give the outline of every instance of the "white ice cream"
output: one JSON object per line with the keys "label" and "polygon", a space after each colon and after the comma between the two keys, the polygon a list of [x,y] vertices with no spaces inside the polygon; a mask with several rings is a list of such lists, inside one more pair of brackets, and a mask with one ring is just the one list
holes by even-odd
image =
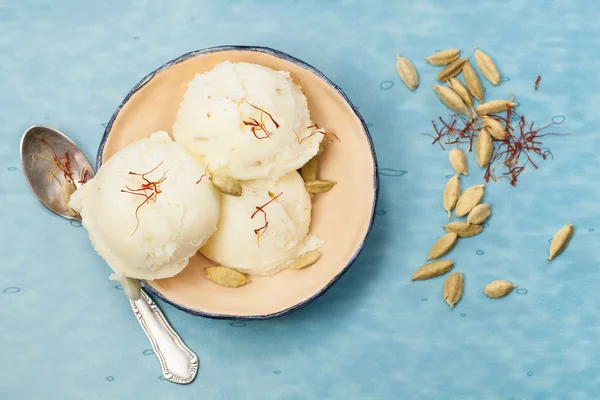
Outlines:
{"label": "white ice cream", "polygon": [[[93,246],[97,252],[117,274],[133,278],[152,280],[174,276],[186,266],[189,260],[216,230],[220,210],[219,195],[207,178],[196,184],[204,172],[204,166],[177,144],[164,132],[157,132],[148,139],[139,140],[123,148],[102,165],[96,176],[71,195],[70,206],[82,216],[83,225],[87,230]],[[146,182],[144,178],[151,182],[163,181],[156,186],[157,191],[152,188],[145,191],[146,195],[153,195],[150,201],[140,207],[146,198],[138,188]],[[142,174],[151,171],[145,176],[134,175],[129,172]]]}
{"label": "white ice cream", "polygon": [[[272,275],[282,270],[304,252],[318,248],[322,242],[316,237],[307,236],[311,219],[311,199],[299,174],[295,170],[277,181],[267,180],[258,180],[242,182],[243,192],[242,197],[222,196],[221,205],[221,215],[216,232],[200,250],[203,255],[221,265],[255,275]],[[257,237],[255,230],[265,226],[265,214],[256,210],[281,193],[281,195],[264,207],[268,224],[261,237]]]}
{"label": "white ice cream", "polygon": [[[226,61],[216,66],[209,72],[197,75],[189,84],[173,127],[173,137],[191,152],[208,162],[212,171],[226,174],[241,180],[270,178],[276,179],[302,166],[317,153],[323,135],[319,133],[310,136],[316,129],[310,117],[306,98],[300,86],[296,84],[287,71],[276,71],[263,66],[247,63],[233,63]],[[265,128],[256,127],[251,124],[262,123]]]}

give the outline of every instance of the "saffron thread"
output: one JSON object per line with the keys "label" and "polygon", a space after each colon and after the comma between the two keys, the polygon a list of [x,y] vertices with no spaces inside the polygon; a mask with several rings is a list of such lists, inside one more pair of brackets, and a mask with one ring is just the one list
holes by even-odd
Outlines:
{"label": "saffron thread", "polygon": [[196,181],[196,184],[199,184],[207,174],[210,163],[208,163],[205,168],[205,169],[204,173],[203,173],[198,181]]}
{"label": "saffron thread", "polygon": [[327,139],[330,142],[334,142],[336,139],[339,143],[340,141],[339,137],[334,133],[332,132],[327,132],[324,130],[318,127],[318,125],[314,124],[315,125],[308,126],[307,129],[315,128],[317,128],[313,131],[307,136],[301,139],[298,134],[295,130],[293,131],[297,139],[299,145],[305,142],[315,135],[318,134],[322,134],[326,140]]}
{"label": "saffron thread", "polygon": [[[564,125],[559,122],[553,122],[537,128],[534,122],[528,122],[524,116],[518,114],[513,108],[509,108],[504,115],[493,115],[489,116],[504,124],[507,133],[503,140],[494,140],[494,146],[492,156],[485,170],[484,179],[487,183],[491,180],[495,182],[500,179],[509,179],[511,186],[516,186],[520,174],[529,166],[537,170],[539,161],[535,161],[534,156],[539,157],[542,161],[553,157],[552,151],[542,148],[542,138],[546,136],[559,136],[571,134],[567,133],[543,132],[554,125]],[[441,117],[431,122],[435,134],[424,134],[433,138],[432,144],[439,144],[443,150],[445,145],[468,145],[470,152],[481,128],[481,123],[460,114],[454,114],[447,120]],[[496,172],[498,165],[507,169],[503,173]]]}
{"label": "saffron thread", "polygon": [[82,168],[77,179],[75,179],[72,169],[72,157],[68,151],[66,151],[63,158],[59,157],[53,147],[42,137],[37,136],[37,139],[48,147],[52,153],[52,158],[47,157],[37,153],[32,155],[32,157],[37,157],[53,163],[56,165],[56,169],[50,172],[49,177],[49,183],[54,179],[62,186],[64,185],[57,176],[58,171],[62,172],[65,180],[71,183],[86,183],[88,172],[86,168]]}
{"label": "saffron thread", "polygon": [[152,201],[156,201],[158,194],[163,192],[162,191],[159,186],[167,179],[166,174],[168,170],[163,173],[160,179],[156,181],[149,180],[146,176],[150,174],[160,167],[163,163],[162,161],[153,169],[145,173],[138,173],[131,171],[129,171],[128,175],[140,176],[143,181],[138,188],[131,188],[126,185],[126,189],[122,189],[121,192],[144,197],[144,200],[138,206],[135,211],[136,222],[136,226],[132,234],[133,236],[139,227],[140,222],[138,213],[142,206]]}
{"label": "saffron thread", "polygon": [[[263,109],[252,104],[245,100],[249,105],[260,112],[260,122],[254,118],[250,117],[246,120],[243,121],[243,125],[252,127],[250,129],[256,138],[260,140],[272,137],[273,132],[268,129],[267,128],[263,119],[265,114],[267,115],[277,130],[280,126],[271,114]],[[258,135],[261,130],[265,134],[262,136]]]}
{"label": "saffron thread", "polygon": [[268,228],[269,222],[267,217],[267,213],[265,212],[264,208],[281,196],[284,193],[282,192],[276,195],[274,195],[269,191],[270,200],[261,206],[256,206],[256,209],[250,218],[252,220],[258,213],[262,213],[264,218],[264,222],[262,226],[254,230],[254,232],[257,237],[257,244],[260,248],[260,239],[264,234]]}

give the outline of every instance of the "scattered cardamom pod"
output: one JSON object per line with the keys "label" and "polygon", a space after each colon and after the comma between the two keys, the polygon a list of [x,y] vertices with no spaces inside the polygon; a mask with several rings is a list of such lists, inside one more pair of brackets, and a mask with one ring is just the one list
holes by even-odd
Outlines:
{"label": "scattered cardamom pod", "polygon": [[237,197],[241,196],[242,192],[242,187],[240,183],[235,179],[227,175],[221,174],[211,174],[213,175],[209,178],[214,186],[221,192],[225,194]]}
{"label": "scattered cardamom pod", "polygon": [[483,128],[487,130],[494,139],[500,140],[504,140],[506,136],[506,132],[505,128],[500,121],[486,115],[483,115],[481,118]]}
{"label": "scattered cardamom pod", "polygon": [[244,285],[250,282],[247,276],[240,272],[239,271],[221,266],[211,266],[204,269],[205,274],[209,280],[221,286],[232,288],[236,288]]}
{"label": "scattered cardamom pod", "polygon": [[316,250],[312,250],[302,254],[295,259],[287,268],[296,270],[305,268],[313,264],[318,261],[321,256],[321,252]]}
{"label": "scattered cardamom pod", "polygon": [[473,108],[473,101],[471,96],[468,91],[462,83],[458,79],[453,77],[447,81],[448,86],[456,93],[460,96],[463,101],[469,108]]}
{"label": "scattered cardamom pod", "polygon": [[449,79],[458,75],[462,70],[463,66],[467,61],[466,57],[462,59],[459,59],[452,62],[446,66],[438,73],[437,78],[440,82],[445,82]]}
{"label": "scattered cardamom pod", "polygon": [[434,259],[439,258],[443,256],[449,252],[455,244],[458,237],[457,233],[451,232],[444,235],[436,241],[430,250],[427,261]]}
{"label": "scattered cardamom pod", "polygon": [[312,181],[317,179],[319,161],[317,156],[314,156],[305,164],[300,168],[300,173],[302,177],[305,182]]}
{"label": "scattered cardamom pod", "polygon": [[443,291],[443,298],[452,309],[459,301],[461,299],[464,286],[464,278],[462,273],[458,272],[454,272],[449,275],[446,280],[444,284]]}
{"label": "scattered cardamom pod", "polygon": [[308,192],[311,193],[321,193],[325,192],[329,190],[334,186],[335,186],[337,182],[328,180],[313,180],[311,181],[307,181],[305,182],[305,186]]}
{"label": "scattered cardamom pod", "polygon": [[498,85],[501,81],[500,76],[494,63],[491,57],[482,51],[475,47],[475,59],[478,66],[484,76],[489,81],[494,85]]}
{"label": "scattered cardamom pod", "polygon": [[442,50],[435,53],[430,56],[425,58],[425,61],[435,66],[439,66],[446,65],[458,59],[460,55],[460,49],[445,49],[447,50]]}
{"label": "scattered cardamom pod", "polygon": [[500,298],[505,296],[512,292],[513,289],[518,286],[510,282],[505,280],[495,280],[484,287],[484,291],[485,295],[491,298]]}
{"label": "scattered cardamom pod", "polygon": [[411,279],[412,281],[419,280],[424,280],[439,276],[444,274],[454,267],[454,262],[449,260],[441,260],[428,263],[422,266],[415,271]]}
{"label": "scattered cardamom pod", "polygon": [[318,155],[322,154],[323,150],[324,152],[324,147],[322,142],[321,144],[320,142],[319,147],[317,154]]}
{"label": "scattered cardamom pod", "polygon": [[451,219],[451,212],[454,208],[460,196],[460,182],[458,178],[458,173],[451,177],[448,181],[445,188],[443,196],[443,204],[444,208],[448,213],[448,219]]}
{"label": "scattered cardamom pod", "polygon": [[450,109],[454,111],[466,114],[468,113],[466,106],[458,94],[448,87],[435,84],[434,83],[433,88],[440,100]]}
{"label": "scattered cardamom pod", "polygon": [[488,164],[490,160],[492,155],[493,149],[492,137],[487,129],[483,128],[480,131],[476,139],[475,147],[476,153],[476,160],[478,164],[481,168],[485,168]]}
{"label": "scattered cardamom pod", "polygon": [[483,197],[485,184],[481,184],[472,186],[464,190],[459,199],[455,208],[455,213],[457,217],[462,217],[466,215],[476,206],[480,203]]}
{"label": "scattered cardamom pod", "polygon": [[415,68],[411,61],[406,58],[397,55],[397,60],[396,65],[399,76],[409,90],[414,91],[417,87],[419,82],[417,73]]}
{"label": "scattered cardamom pod", "polygon": [[468,223],[476,225],[480,225],[484,223],[491,214],[491,208],[489,204],[480,204],[475,206],[468,215],[467,220]]}
{"label": "scattered cardamom pod", "polygon": [[459,237],[464,237],[462,238],[474,236],[482,232],[483,228],[481,225],[471,224],[465,221],[454,221],[447,225],[442,226],[449,232],[457,233]]}
{"label": "scattered cardamom pod", "polygon": [[571,224],[567,224],[559,230],[553,238],[550,244],[549,261],[553,259],[556,256],[563,252],[563,251],[567,246],[574,232],[574,226]]}
{"label": "scattered cardamom pod", "polygon": [[510,107],[515,107],[519,104],[512,101],[499,99],[500,100],[492,100],[485,103],[479,105],[476,110],[479,115],[486,115],[506,111]]}
{"label": "scattered cardamom pod", "polygon": [[465,80],[467,87],[474,98],[475,98],[481,103],[483,103],[484,96],[483,93],[483,89],[479,78],[470,63],[466,62],[463,66],[462,70]]}
{"label": "scattered cardamom pod", "polygon": [[467,161],[466,156],[464,152],[458,148],[453,148],[449,153],[449,161],[451,166],[456,172],[466,176],[468,176],[467,165]]}

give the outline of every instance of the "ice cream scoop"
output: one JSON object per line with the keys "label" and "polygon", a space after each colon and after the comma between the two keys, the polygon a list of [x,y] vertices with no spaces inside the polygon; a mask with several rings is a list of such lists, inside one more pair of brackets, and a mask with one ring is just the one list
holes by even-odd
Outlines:
{"label": "ice cream scoop", "polygon": [[106,261],[116,274],[132,278],[151,280],[174,276],[186,266],[189,260],[216,230],[220,210],[219,195],[208,179],[197,182],[205,171],[205,167],[170,138],[166,132],[157,132],[150,137],[139,140],[123,148],[104,163],[94,178],[87,182],[71,196],[70,207],[81,215],[83,224],[97,253]]}
{"label": "ice cream scoop", "polygon": [[222,196],[221,205],[221,215],[216,232],[200,250],[204,256],[221,265],[254,275],[272,275],[284,269],[301,254],[319,247],[322,241],[316,237],[308,236],[311,218],[311,199],[299,174],[293,171],[276,181],[270,180],[255,180],[242,182],[243,191],[241,197]]}
{"label": "ice cream scoop", "polygon": [[233,63],[226,61],[215,66],[211,71],[197,75],[189,83],[173,126],[173,137],[193,154],[198,156],[209,164],[212,171],[229,175],[237,179],[245,180],[266,178],[276,179],[299,168],[315,155],[324,136],[324,131],[314,124],[311,119],[306,98],[299,83],[294,80],[287,71],[276,71],[264,66],[248,63]]}

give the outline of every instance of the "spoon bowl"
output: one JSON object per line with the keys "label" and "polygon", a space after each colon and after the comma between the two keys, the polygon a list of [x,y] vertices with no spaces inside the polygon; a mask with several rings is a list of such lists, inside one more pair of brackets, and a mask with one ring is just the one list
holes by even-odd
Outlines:
{"label": "spoon bowl", "polygon": [[21,162],[24,174],[34,194],[47,209],[60,216],[73,220],[81,221],[81,217],[70,209],[65,198],[63,186],[72,184],[76,189],[94,176],[94,169],[86,157],[75,143],[62,133],[52,128],[40,126],[32,126],[22,136],[20,147]]}

